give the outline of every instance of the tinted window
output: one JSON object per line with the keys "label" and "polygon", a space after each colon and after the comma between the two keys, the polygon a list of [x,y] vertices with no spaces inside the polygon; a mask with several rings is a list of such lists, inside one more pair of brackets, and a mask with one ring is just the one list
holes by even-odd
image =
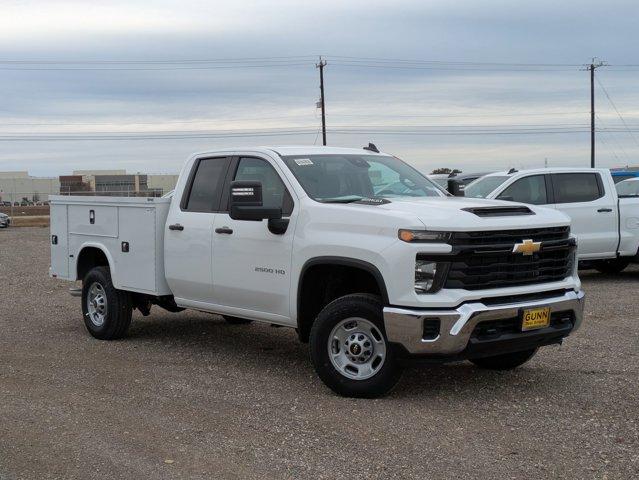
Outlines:
{"label": "tinted window", "polygon": [[533,176],[525,177],[518,180],[504,190],[498,197],[499,199],[538,205],[545,204],[547,203],[547,196],[545,180],[543,175],[535,175]]}
{"label": "tinted window", "polygon": [[555,198],[555,203],[564,203],[587,202],[595,200],[602,196],[597,178],[599,174],[591,173],[564,173],[552,175]]}
{"label": "tinted window", "polygon": [[189,195],[183,209],[188,211],[203,212],[208,212],[217,211],[219,207],[223,184],[229,164],[229,158],[214,158],[210,159],[203,159],[198,162],[192,182]]}
{"label": "tinted window", "polygon": [[293,208],[293,204],[292,199],[280,177],[272,166],[266,161],[262,159],[246,157],[240,159],[234,179],[240,181],[257,181],[261,182],[262,186],[263,206],[271,208],[281,208],[283,214],[287,215],[291,213]]}

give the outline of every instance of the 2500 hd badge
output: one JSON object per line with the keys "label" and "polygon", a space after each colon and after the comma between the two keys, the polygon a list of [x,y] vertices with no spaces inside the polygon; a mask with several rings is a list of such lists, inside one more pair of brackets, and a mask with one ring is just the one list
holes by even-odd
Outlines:
{"label": "2500 hd badge", "polygon": [[267,273],[280,275],[284,275],[286,274],[285,270],[281,269],[275,269],[268,267],[255,267],[255,271],[261,273]]}

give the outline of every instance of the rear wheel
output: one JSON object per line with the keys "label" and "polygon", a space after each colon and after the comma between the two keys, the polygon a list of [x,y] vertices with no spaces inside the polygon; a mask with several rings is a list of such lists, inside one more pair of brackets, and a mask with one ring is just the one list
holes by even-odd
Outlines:
{"label": "rear wheel", "polygon": [[94,267],[88,272],[83,281],[82,294],[82,308],[84,316],[84,323],[90,334],[96,338],[104,340],[112,340],[124,337],[131,323],[132,311],[132,304],[129,292],[116,289],[113,285],[108,267]]}
{"label": "rear wheel", "polygon": [[605,260],[601,260],[594,262],[594,268],[601,273],[610,274],[617,274],[623,271],[630,263],[632,259],[625,257],[620,257],[618,258]]}
{"label": "rear wheel", "polygon": [[519,367],[531,359],[537,353],[537,348],[495,356],[472,359],[470,361],[482,369],[499,370],[510,370]]}
{"label": "rear wheel", "polygon": [[251,321],[253,320],[236,317],[231,316],[223,315],[224,320],[228,323],[232,325],[234,325],[249,324],[253,322]]}
{"label": "rear wheel", "polygon": [[382,306],[379,297],[368,294],[352,294],[334,300],[321,311],[314,323],[310,335],[310,351],[313,364],[318,375],[323,382],[336,393],[342,396],[371,398],[381,396],[389,392],[400,379],[401,371],[393,350],[385,335],[382,316]]}

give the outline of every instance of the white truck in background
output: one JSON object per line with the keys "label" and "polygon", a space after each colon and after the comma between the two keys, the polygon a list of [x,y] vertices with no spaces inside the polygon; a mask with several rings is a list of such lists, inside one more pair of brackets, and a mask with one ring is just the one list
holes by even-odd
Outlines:
{"label": "white truck in background", "polygon": [[373,397],[387,393],[399,379],[403,364],[410,359],[444,362],[468,359],[483,368],[510,369],[527,362],[541,346],[559,343],[581,324],[584,298],[576,268],[576,245],[566,215],[551,209],[448,196],[424,176],[395,157],[375,151],[319,147],[278,147],[222,150],[196,154],[185,163],[172,198],[132,198],[61,196],[51,197],[51,276],[70,281],[82,280],[81,303],[85,325],[93,337],[106,340],[124,337],[135,309],[147,316],[154,304],[173,312],[188,308],[222,315],[231,325],[258,321],[295,328],[301,341],[310,343],[311,360],[319,377],[339,395]]}
{"label": "white truck in background", "polygon": [[625,195],[619,196],[609,169],[575,168],[545,168],[541,169],[500,172],[489,174],[475,181],[466,187],[464,195],[468,198],[481,198],[512,201],[535,205],[540,205],[555,209],[570,216],[572,233],[577,237],[579,261],[586,261],[603,273],[619,273],[638,257],[639,251],[639,196]]}

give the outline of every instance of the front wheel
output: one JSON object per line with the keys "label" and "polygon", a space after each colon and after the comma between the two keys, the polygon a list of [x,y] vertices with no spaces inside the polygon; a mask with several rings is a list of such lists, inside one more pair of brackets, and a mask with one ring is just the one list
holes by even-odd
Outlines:
{"label": "front wheel", "polygon": [[321,311],[314,323],[310,335],[310,346],[311,360],[320,379],[337,394],[350,397],[374,398],[388,393],[396,384],[401,376],[401,368],[385,335],[382,314],[382,305],[379,297],[368,294],[352,294],[334,300]]}
{"label": "front wheel", "polygon": [[82,290],[82,307],[85,326],[93,337],[103,340],[112,340],[124,337],[131,323],[132,313],[132,304],[129,292],[116,289],[113,285],[109,268],[100,266],[91,269],[84,278]]}
{"label": "front wheel", "polygon": [[510,370],[519,367],[531,359],[537,353],[537,348],[527,350],[494,356],[471,359],[471,362],[483,369],[498,370]]}
{"label": "front wheel", "polygon": [[632,259],[624,257],[620,257],[618,258],[605,260],[601,260],[594,262],[594,268],[601,273],[608,274],[616,274],[621,273],[630,263]]}

